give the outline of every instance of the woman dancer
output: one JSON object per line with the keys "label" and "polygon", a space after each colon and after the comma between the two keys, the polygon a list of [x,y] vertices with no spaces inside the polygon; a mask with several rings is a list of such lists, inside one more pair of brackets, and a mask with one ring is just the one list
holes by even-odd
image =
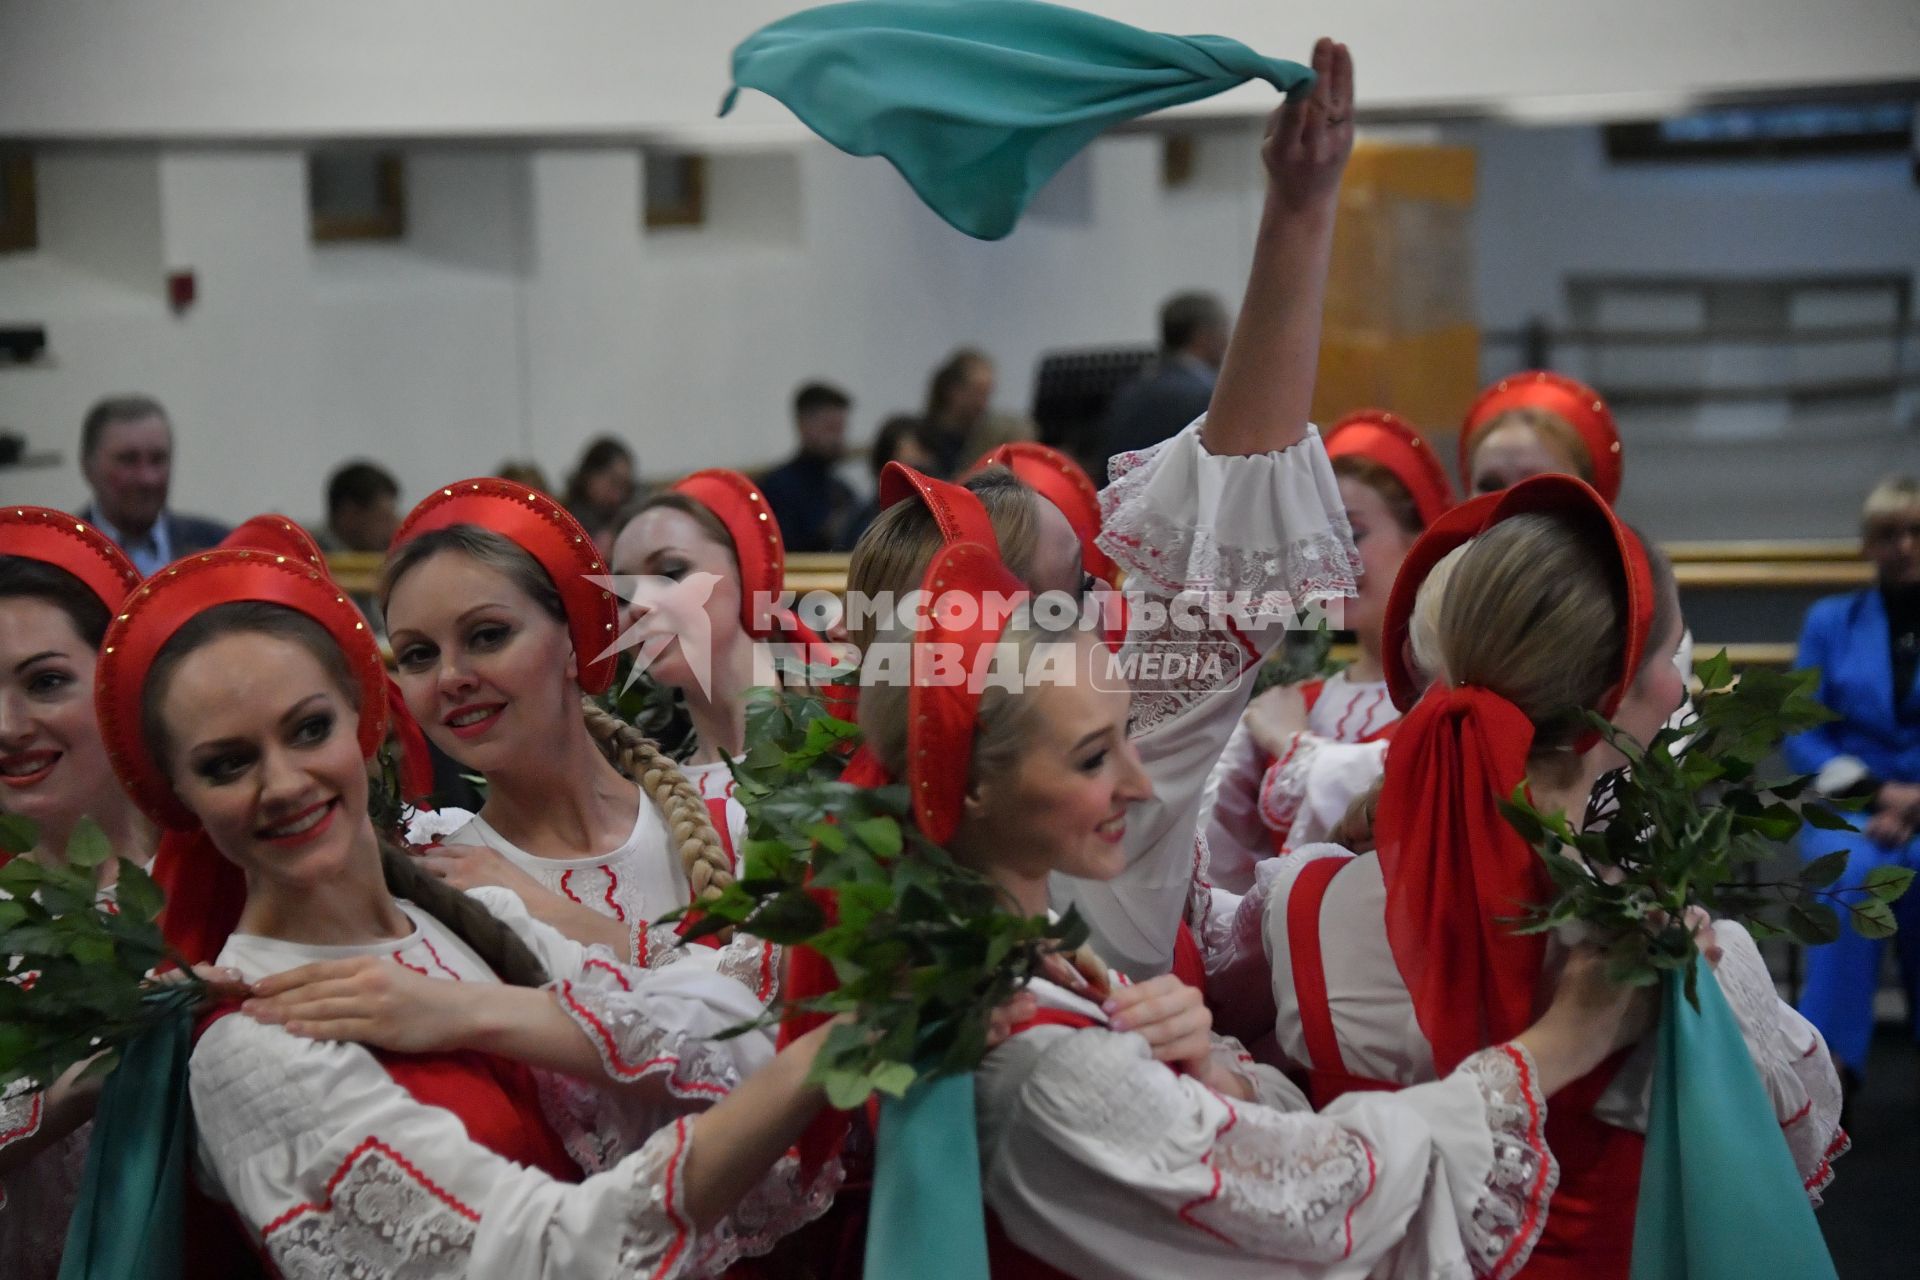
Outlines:
{"label": "woman dancer", "polygon": [[[1351,1092],[1430,1081],[1529,1021],[1559,954],[1543,936],[1518,936],[1504,925],[1520,904],[1549,902],[1554,888],[1538,855],[1506,821],[1497,804],[1524,782],[1536,807],[1584,820],[1597,778],[1625,761],[1583,725],[1582,709],[1596,709],[1634,739],[1647,742],[1679,705],[1685,689],[1671,658],[1682,631],[1671,573],[1583,482],[1544,475],[1461,506],[1437,523],[1410,552],[1389,600],[1382,654],[1394,700],[1408,709],[1388,752],[1376,826],[1378,852],[1355,857],[1332,845],[1305,846],[1282,864],[1264,912],[1279,1049],[1286,1060],[1308,1070],[1317,1104]],[[1547,1136],[1562,1165],[1562,1186],[1529,1275],[1625,1276],[1632,1243],[1649,1056],[1640,1053],[1583,1078],[1555,1099]],[[1815,1031],[1778,1000],[1763,962],[1743,929],[1717,924],[1707,947],[1811,1192],[1818,1192],[1838,1144],[1838,1087]],[[1435,680],[1421,696],[1414,663]]]}
{"label": "woman dancer", "polygon": [[[39,507],[0,508],[0,774],[6,813],[35,824],[35,845],[24,856],[47,865],[65,864],[69,839],[83,818],[95,823],[117,855],[143,866],[152,856],[155,834],[113,777],[90,697],[98,651],[109,621],[141,577],[117,546],[92,526],[68,514]],[[57,1273],[87,1149],[101,1078],[80,1079],[78,1069],[43,1092],[19,1087],[0,1097],[0,1256],[22,1280],[51,1280]],[[115,862],[102,865],[101,897],[111,910]]]}
{"label": "woman dancer", "polygon": [[[1510,1275],[1527,1258],[1555,1181],[1553,1157],[1540,1137],[1545,1094],[1584,1074],[1643,1025],[1646,1001],[1604,982],[1596,955],[1582,953],[1565,971],[1556,997],[1540,1020],[1421,1090],[1346,1099],[1317,1116],[1279,1072],[1252,1064],[1236,1043],[1197,1031],[1172,1048],[1173,1067],[1129,1030],[1140,1013],[1112,998],[1095,967],[1031,986],[1044,1012],[989,1055],[977,1074],[979,1142],[996,1276],[1154,1277],[1203,1272],[1211,1276]],[[902,643],[943,646],[964,673],[1026,673],[1030,680],[920,680],[866,689],[860,719],[876,757],[910,786],[919,829],[1000,887],[1016,911],[1046,912],[1049,876],[1062,871],[1096,881],[1122,872],[1124,827],[1151,788],[1128,733],[1129,691],[1110,681],[1111,653],[1087,632],[1047,633],[1022,616],[998,626],[974,610],[934,607],[929,628],[892,637]],[[934,600],[1021,598],[1020,584],[984,547],[961,543],[937,556],[925,585]]]}
{"label": "woman dancer", "polygon": [[1459,468],[1469,496],[1498,491],[1537,474],[1570,474],[1592,485],[1610,506],[1620,494],[1623,470],[1622,444],[1612,413],[1597,391],[1571,378],[1547,371],[1529,371],[1505,377],[1482,391],[1468,411],[1459,436]]}
{"label": "woman dancer", "polygon": [[[368,813],[367,760],[385,733],[384,669],[363,619],[323,574],[284,555],[232,548],[193,557],[131,598],[108,632],[96,692],[107,751],[128,793],[168,833],[175,888],[162,921],[171,943],[192,961],[215,959],[255,980],[254,999],[204,1022],[190,1064],[201,1161],[254,1242],[284,1274],[536,1275],[705,1274],[816,1213],[821,1198],[780,1171],[734,1224],[720,1219],[765,1177],[822,1099],[802,1083],[817,1040],[771,1062],[757,1037],[711,1044],[705,1037],[760,1008],[749,990],[701,964],[642,974],[535,923],[511,892],[456,893],[378,839]],[[765,1066],[728,1097],[748,1067]]]}
{"label": "woman dancer", "polygon": [[[1131,728],[1155,788],[1128,825],[1126,872],[1100,883],[1063,876],[1054,885],[1057,905],[1077,907],[1110,961],[1134,977],[1170,970],[1184,925],[1205,944],[1214,899],[1200,872],[1197,828],[1201,791],[1252,690],[1248,674],[1283,636],[1283,623],[1317,602],[1352,594],[1355,552],[1318,436],[1307,423],[1338,182],[1352,144],[1352,63],[1344,46],[1322,39],[1312,55],[1317,76],[1312,94],[1275,111],[1261,152],[1270,182],[1246,295],[1208,415],[1168,442],[1112,461],[1099,544],[1127,574],[1129,629],[1121,660],[1138,672],[1173,652],[1206,657],[1136,692]],[[1077,596],[1084,577],[1082,545],[1065,515],[1002,472],[988,471],[960,492],[898,469],[898,491],[919,497],[884,511],[855,550],[848,573],[851,603],[901,597],[917,586],[936,549],[962,536],[991,544],[1026,587]],[[849,631],[862,643],[876,630],[872,618],[856,618]]]}
{"label": "woman dancer", "polygon": [[[454,813],[437,823],[445,844],[424,854],[426,868],[462,889],[488,883],[511,888],[537,917],[580,941],[601,942],[638,965],[661,960],[675,951],[675,933],[648,924],[730,880],[734,868],[697,788],[645,737],[587,699],[611,686],[619,637],[617,605],[604,564],[585,530],[552,499],[504,481],[483,477],[439,488],[410,513],[397,536],[382,584],[398,684],[414,717],[441,750],[486,781],[486,801],[477,815]],[[740,959],[762,970],[771,996],[772,956],[755,953]]]}
{"label": "woman dancer", "polygon": [[[614,574],[641,580],[621,618],[652,678],[681,692],[693,725],[695,749],[681,770],[698,790],[731,859],[744,836],[745,812],[735,800],[730,762],[745,750],[747,694],[796,673],[794,664],[824,658],[811,650],[819,640],[782,605],[785,557],[780,528],[758,487],[740,472],[713,468],[695,473],[648,499],[618,533],[611,557]],[[678,585],[692,589],[684,607],[667,599]],[[689,640],[704,632],[707,643],[689,652]],[[764,646],[769,640],[787,647],[773,655]],[[767,659],[786,659],[784,672]]]}

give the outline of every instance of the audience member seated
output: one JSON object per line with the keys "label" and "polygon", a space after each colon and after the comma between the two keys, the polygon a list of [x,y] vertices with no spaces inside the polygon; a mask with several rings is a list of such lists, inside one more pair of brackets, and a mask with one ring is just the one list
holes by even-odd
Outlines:
{"label": "audience member seated", "polygon": [[593,536],[604,552],[610,548],[616,518],[634,498],[638,487],[634,454],[624,442],[612,436],[601,436],[588,443],[568,480],[563,500],[567,508]]}
{"label": "audience member seated", "polygon": [[[1834,832],[1807,827],[1800,836],[1801,852],[1808,861],[1844,849],[1850,858],[1837,888],[1860,886],[1871,871],[1886,864],[1920,869],[1920,652],[1920,478],[1901,476],[1884,481],[1869,494],[1862,511],[1864,552],[1877,569],[1877,585],[1819,601],[1808,611],[1796,666],[1820,669],[1819,699],[1840,718],[1788,740],[1786,754],[1796,770],[1815,774],[1821,793],[1866,798],[1870,808],[1854,819],[1860,830]],[[1849,1086],[1863,1076],[1875,1021],[1874,1006],[1885,946],[1855,932],[1843,914],[1842,934],[1834,943],[1808,949],[1800,1011],[1826,1038]],[[1920,893],[1909,893],[1894,904],[1900,965],[1912,1020],[1920,1011]]]}
{"label": "audience member seated", "polygon": [[400,522],[397,507],[399,488],[397,480],[385,469],[372,461],[358,460],[340,466],[329,479],[327,489],[327,519],[325,528],[315,531],[315,540],[325,552],[385,553]]}
{"label": "audience member seated", "polygon": [[228,527],[208,518],[171,512],[167,508],[173,450],[171,424],[161,404],[143,394],[103,398],[88,411],[82,427],[81,466],[93,499],[79,514],[120,546],[143,575],[150,575],[182,555],[215,547],[230,531]]}
{"label": "audience member seated", "polygon": [[852,400],[845,392],[829,384],[814,382],[802,386],[795,395],[792,409],[800,447],[795,456],[760,479],[760,487],[783,533],[787,552],[826,552],[844,544],[859,505],[853,490],[834,470],[845,454],[845,438]]}
{"label": "audience member seated", "polygon": [[874,496],[859,512],[834,549],[850,552],[860,536],[878,515],[879,507],[877,492],[879,476],[889,462],[897,461],[916,470],[931,474],[938,465],[929,430],[923,419],[910,415],[894,415],[881,425],[869,450],[869,462],[876,491]]}
{"label": "audience member seated", "polygon": [[924,418],[935,453],[936,466],[927,470],[938,478],[955,479],[983,455],[1002,444],[1037,439],[1037,429],[1029,418],[993,410],[991,404],[996,388],[996,369],[990,357],[975,348],[962,348],[953,353],[931,376]]}
{"label": "audience member seated", "polygon": [[1191,292],[1175,295],[1160,310],[1161,355],[1138,379],[1122,388],[1109,408],[1098,437],[1103,457],[1143,449],[1170,438],[1207,410],[1232,327],[1221,300],[1209,293]]}

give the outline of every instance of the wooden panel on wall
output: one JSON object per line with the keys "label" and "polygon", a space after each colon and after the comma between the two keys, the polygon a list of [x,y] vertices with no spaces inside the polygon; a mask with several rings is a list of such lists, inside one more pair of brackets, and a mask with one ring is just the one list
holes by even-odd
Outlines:
{"label": "wooden panel on wall", "polygon": [[1357,407],[1375,406],[1392,409],[1424,428],[1452,428],[1475,392],[1479,369],[1479,338],[1474,311],[1472,222],[1476,173],[1475,152],[1467,147],[1364,142],[1357,146],[1341,191],[1314,408],[1315,420],[1325,425]]}

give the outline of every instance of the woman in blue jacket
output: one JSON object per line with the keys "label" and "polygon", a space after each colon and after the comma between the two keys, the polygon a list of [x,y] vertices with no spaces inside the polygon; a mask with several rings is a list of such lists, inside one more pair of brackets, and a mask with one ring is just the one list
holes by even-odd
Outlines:
{"label": "woman in blue jacket", "polygon": [[[1821,793],[1871,797],[1853,832],[1804,831],[1801,853],[1810,860],[1843,848],[1851,854],[1842,885],[1858,885],[1873,868],[1892,863],[1920,868],[1920,608],[1920,478],[1901,476],[1884,481],[1867,497],[1862,514],[1864,552],[1877,568],[1876,586],[1819,601],[1808,611],[1796,665],[1820,670],[1819,700],[1841,718],[1788,740],[1786,752],[1795,769],[1816,775]],[[1825,1036],[1846,1074],[1856,1079],[1864,1072],[1873,1026],[1873,1000],[1882,961],[1882,945],[1845,927],[1838,941],[1809,950],[1800,1010]],[[1911,894],[1897,902],[1899,957],[1911,1013],[1920,1013],[1920,894]]]}

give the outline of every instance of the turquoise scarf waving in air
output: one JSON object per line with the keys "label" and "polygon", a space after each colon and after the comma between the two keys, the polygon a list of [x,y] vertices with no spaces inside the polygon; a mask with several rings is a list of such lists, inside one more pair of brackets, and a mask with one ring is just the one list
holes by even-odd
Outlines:
{"label": "turquoise scarf waving in air", "polygon": [[980,240],[1009,235],[1031,198],[1064,164],[1107,128],[1154,111],[1208,97],[1258,77],[1289,94],[1311,86],[1312,71],[1298,63],[1265,57],[1220,35],[1178,36],[1148,32],[1085,12],[1030,0],[858,0],[802,11],[762,28],[734,49],[733,86],[720,111],[730,111],[742,87],[760,90],[782,102],[814,132],[849,154],[885,156],[929,206],[955,228]]}

